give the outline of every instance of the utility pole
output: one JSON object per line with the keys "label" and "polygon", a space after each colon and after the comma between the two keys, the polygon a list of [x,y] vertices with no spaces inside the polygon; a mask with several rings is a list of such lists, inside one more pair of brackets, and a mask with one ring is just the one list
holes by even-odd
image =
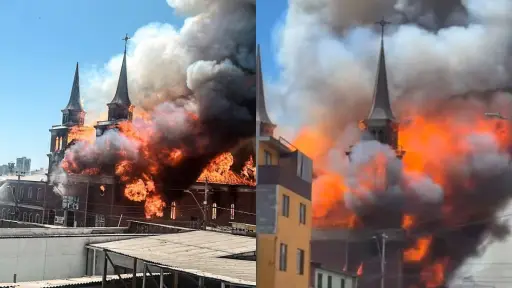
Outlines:
{"label": "utility pole", "polygon": [[385,286],[385,266],[386,262],[385,258],[386,246],[387,235],[384,233],[383,232],[381,236],[382,238],[382,242],[381,261],[381,288],[384,288]]}
{"label": "utility pole", "polygon": [[203,227],[205,231],[207,227],[208,214],[207,212],[208,210],[208,180],[206,177],[204,185],[204,194],[203,211],[204,211],[203,216]]}
{"label": "utility pole", "polygon": [[[21,176],[24,176],[25,172],[23,171],[16,171],[17,180],[17,184],[16,193],[13,193],[15,198],[14,197],[15,203],[15,212],[14,210],[15,216],[15,220],[18,221],[19,221],[19,203],[21,200],[21,192],[20,187]],[[20,196],[20,197],[18,197],[16,196]],[[15,195],[16,194],[18,195]]]}

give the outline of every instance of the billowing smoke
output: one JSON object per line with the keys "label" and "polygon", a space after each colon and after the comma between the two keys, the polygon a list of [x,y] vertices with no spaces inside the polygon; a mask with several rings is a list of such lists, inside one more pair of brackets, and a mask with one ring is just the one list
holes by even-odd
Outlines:
{"label": "billowing smoke", "polygon": [[[137,30],[128,44],[127,63],[130,100],[136,106],[133,123],[121,123],[117,130],[110,130],[94,141],[79,141],[67,148],[61,167],[67,172],[87,174],[116,173],[127,187],[124,194],[131,193],[131,200],[142,201],[152,193],[156,195],[177,187],[187,187],[195,181],[205,166],[215,157],[221,153],[229,151],[254,135],[255,103],[255,2],[242,0],[188,1],[169,0],[168,4],[178,12],[188,17],[180,31],[168,24],[153,23]],[[114,96],[123,54],[116,56],[101,70],[90,73],[83,91],[85,108],[88,113],[86,121],[92,124],[99,120],[106,120],[106,105]]]}
{"label": "billowing smoke", "polygon": [[[417,278],[415,283],[439,287],[444,281],[432,284],[421,272],[440,266],[445,279],[450,279],[465,260],[480,253],[479,247],[488,236],[501,240],[509,232],[495,216],[510,199],[509,147],[512,143],[508,121],[484,118],[484,112],[500,112],[506,116],[512,107],[509,94],[512,83],[512,2],[505,0],[481,1],[394,0],[334,1],[292,0],[285,20],[278,28],[278,62],[281,68],[281,76],[278,82],[267,85],[269,110],[287,138],[297,138],[296,145],[314,159],[316,180],[313,186],[314,215],[323,218],[339,218],[354,213],[363,219],[366,215],[377,214],[384,218],[391,212],[407,214],[415,218],[409,231],[412,239],[419,235],[431,234],[432,240],[428,252],[422,259],[405,265]],[[389,85],[395,113],[400,123],[400,146],[406,151],[403,161],[396,160],[394,151],[389,147],[373,142],[359,142],[361,134],[356,128],[358,121],[368,116],[374,86],[381,29],[373,24],[383,18],[394,23],[386,28],[385,43]],[[344,155],[353,144],[350,162]],[[393,228],[402,223],[388,223]]]}

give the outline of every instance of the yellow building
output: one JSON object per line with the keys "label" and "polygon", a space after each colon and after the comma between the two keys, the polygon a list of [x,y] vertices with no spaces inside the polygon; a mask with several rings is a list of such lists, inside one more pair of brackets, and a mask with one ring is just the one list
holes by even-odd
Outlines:
{"label": "yellow building", "polygon": [[258,46],[257,57],[257,112],[256,117],[257,185],[257,288],[308,288],[310,273],[310,249],[312,216],[311,212],[312,170],[312,160],[306,156],[282,138],[275,138],[273,134],[275,126],[270,120],[266,111],[261,70],[261,60]]}

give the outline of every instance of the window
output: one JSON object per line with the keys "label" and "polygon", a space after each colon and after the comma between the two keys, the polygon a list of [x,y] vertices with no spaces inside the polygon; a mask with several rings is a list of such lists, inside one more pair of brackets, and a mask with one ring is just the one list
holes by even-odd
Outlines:
{"label": "window", "polygon": [[217,205],[218,204],[214,203],[212,205],[212,218],[214,221],[217,217]]}
{"label": "window", "polygon": [[36,214],[35,218],[35,222],[38,223],[40,223],[40,215],[38,214]]}
{"label": "window", "polygon": [[345,279],[343,278],[341,278],[341,287],[339,288],[345,288]]}
{"label": "window", "polygon": [[32,193],[33,195],[32,191],[32,187],[29,187],[28,190],[28,198],[31,199],[32,199]]}
{"label": "window", "polygon": [[104,215],[96,214],[95,219],[95,227],[105,227],[105,219]]}
{"label": "window", "polygon": [[27,214],[25,211],[23,214],[23,219],[22,217],[24,223],[25,222],[27,221]]}
{"label": "window", "polygon": [[23,199],[24,189],[24,187],[21,187],[19,192],[18,199],[19,197],[18,201],[19,200]]}
{"label": "window", "polygon": [[230,219],[233,220],[235,219],[235,204],[231,204],[230,209]]}
{"label": "window", "polygon": [[283,243],[280,244],[280,249],[279,270],[282,271],[286,271],[287,269],[287,245]]}
{"label": "window", "polygon": [[6,218],[5,212],[5,208],[2,208],[1,213],[1,219],[6,219],[5,216]]}
{"label": "window", "polygon": [[7,210],[7,214],[6,218],[7,220],[11,220],[11,213],[10,209]]}
{"label": "window", "polygon": [[173,221],[174,220],[176,219],[176,203],[174,200],[171,204],[171,208],[170,217]]}
{"label": "window", "polygon": [[304,275],[304,250],[300,249],[297,249],[297,256],[296,260],[297,270],[297,274],[302,275]]}
{"label": "window", "polygon": [[34,222],[33,221],[32,213],[29,213],[28,217],[28,221],[30,222]]}
{"label": "window", "polygon": [[300,224],[306,224],[306,205],[302,203],[300,203],[299,212],[299,218]]}
{"label": "window", "polygon": [[332,288],[332,277],[330,274],[327,278],[327,288]]}
{"label": "window", "polygon": [[41,195],[39,194],[41,194],[41,190],[43,189],[39,188],[37,190],[37,195],[36,196],[37,198],[35,199],[40,200],[41,199]]}
{"label": "window", "polygon": [[323,288],[323,275],[322,273],[318,273],[317,276],[317,288]]}
{"label": "window", "polygon": [[272,165],[272,154],[268,151],[264,150],[264,158],[265,156],[264,160],[264,162],[265,160],[264,165]]}
{"label": "window", "polygon": [[288,195],[283,195],[282,204],[282,216],[287,217],[289,217],[289,204],[290,199]]}

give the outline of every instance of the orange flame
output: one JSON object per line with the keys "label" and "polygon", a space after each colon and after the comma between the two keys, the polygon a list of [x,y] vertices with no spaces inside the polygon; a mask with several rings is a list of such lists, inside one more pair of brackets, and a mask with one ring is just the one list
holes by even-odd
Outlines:
{"label": "orange flame", "polygon": [[404,260],[408,262],[418,262],[422,260],[425,256],[427,253],[432,240],[432,236],[424,236],[426,237],[418,238],[415,247],[412,247],[404,251]]}
{"label": "orange flame", "polygon": [[[141,202],[145,201],[145,217],[162,217],[165,203],[155,186],[154,176],[161,172],[162,166],[177,166],[186,156],[184,150],[175,148],[169,149],[162,148],[158,151],[151,151],[151,139],[158,136],[153,129],[139,129],[144,125],[134,125],[134,122],[126,121],[116,124],[119,132],[137,146],[140,159],[144,159],[146,166],[145,171],[134,173],[134,163],[129,159],[127,151],[120,151],[119,155],[122,160],[115,165],[115,173],[124,185],[124,195],[132,201]],[[234,160],[232,154],[227,152],[219,155],[206,167],[197,181],[201,182],[208,181],[214,183],[237,185],[255,185],[255,167],[252,157],[248,160],[239,174],[230,170]],[[69,139],[74,139],[88,143],[93,143],[95,139],[94,129],[87,127],[74,127],[70,129]],[[78,172],[82,174],[95,175],[100,173],[99,169],[95,168],[80,170],[72,155],[66,155],[60,166],[68,173]],[[145,111],[134,109],[138,123],[150,124],[151,118]],[[198,120],[198,115],[191,113],[186,113],[192,122]],[[133,174],[141,176],[134,178]],[[135,168],[140,169],[139,165]]]}
{"label": "orange flame", "polygon": [[[234,159],[232,154],[228,152],[221,154],[211,161],[209,165],[205,168],[197,180],[197,182],[202,182],[217,183],[237,185],[243,184],[246,185],[255,185],[255,181],[254,178],[248,177],[243,176],[244,168],[246,172],[248,170],[255,171],[254,164],[251,157],[245,164],[246,165],[242,170],[241,176],[237,174],[230,169],[234,162]],[[246,166],[250,165],[250,167]]]}
{"label": "orange flame", "polygon": [[70,143],[74,140],[79,141],[85,141],[89,143],[93,143],[95,140],[95,130],[93,127],[85,126],[75,126],[71,128],[70,128],[68,132],[68,142],[66,143]]}
{"label": "orange flame", "polygon": [[444,284],[445,274],[444,276],[445,267],[448,263],[448,259],[444,259],[439,261],[438,261],[427,267],[421,272],[421,278],[427,288],[437,288]]}
{"label": "orange flame", "polygon": [[360,276],[363,274],[363,263],[361,263],[358,268],[357,271],[357,275]]}
{"label": "orange flame", "polygon": [[414,216],[405,214],[407,215],[403,215],[402,222],[402,227],[404,230],[408,230],[413,226],[414,222]]}

